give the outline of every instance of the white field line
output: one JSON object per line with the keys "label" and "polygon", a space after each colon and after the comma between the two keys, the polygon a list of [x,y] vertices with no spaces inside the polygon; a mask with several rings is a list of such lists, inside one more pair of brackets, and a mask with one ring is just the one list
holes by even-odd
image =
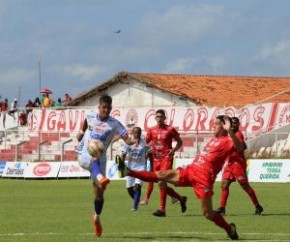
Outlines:
{"label": "white field line", "polygon": [[[177,235],[225,235],[225,233],[208,232],[204,232],[195,231],[191,232],[139,232],[133,233],[135,232],[115,233],[103,233],[103,235],[120,236],[138,236],[142,235],[146,236]],[[17,233],[0,233],[0,237],[19,236],[19,237],[24,236],[49,236],[64,235],[68,235],[67,233],[47,232],[37,232],[29,233],[19,232]],[[286,241],[290,241],[290,233],[249,233],[245,232],[247,233],[240,233],[240,235],[258,236],[262,235],[264,237],[266,234],[270,238],[277,236],[289,236],[289,240]],[[76,235],[81,236],[88,235],[92,235],[95,233],[75,233],[77,234],[68,233],[71,235]],[[282,241],[280,240],[262,240],[265,241]]]}

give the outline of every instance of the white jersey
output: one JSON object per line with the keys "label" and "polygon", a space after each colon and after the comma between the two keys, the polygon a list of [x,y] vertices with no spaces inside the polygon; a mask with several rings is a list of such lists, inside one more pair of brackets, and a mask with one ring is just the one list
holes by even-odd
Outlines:
{"label": "white jersey", "polygon": [[128,155],[128,165],[129,169],[136,170],[146,170],[146,155],[147,153],[151,153],[151,149],[149,148],[148,150],[146,147],[146,143],[144,138],[141,138],[139,144],[127,145],[126,143],[122,150],[122,153]]}
{"label": "white jersey", "polygon": [[[88,146],[88,141],[93,139],[98,140],[99,140],[104,144],[105,148],[106,151],[111,141],[114,137],[115,136],[119,136],[124,137],[127,133],[127,131],[125,127],[116,119],[110,116],[106,119],[104,120],[100,120],[99,115],[95,112],[90,112],[86,114],[86,118],[88,126],[88,127],[84,134],[83,138],[80,142],[77,148],[77,153],[82,154],[83,152],[87,152]],[[106,160],[106,152],[104,152],[104,153],[100,160]]]}

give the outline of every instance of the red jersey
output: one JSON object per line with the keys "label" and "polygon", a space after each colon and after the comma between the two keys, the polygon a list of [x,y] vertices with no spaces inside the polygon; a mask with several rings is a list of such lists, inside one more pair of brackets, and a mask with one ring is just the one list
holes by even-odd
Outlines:
{"label": "red jersey", "polygon": [[[229,155],[228,158],[228,162],[239,162],[240,164],[244,164],[246,160],[244,154],[244,152],[240,152],[235,149],[233,149]],[[241,131],[237,131],[235,134],[235,135],[240,141],[241,142],[244,144],[245,143],[244,141],[244,137]]]}
{"label": "red jersey", "polygon": [[222,135],[224,136],[215,137],[211,138],[209,142],[207,143],[203,149],[201,154],[197,156],[194,160],[194,163],[198,163],[205,166],[206,167],[213,170],[213,174],[215,178],[218,173],[219,173],[223,166],[225,161],[229,154],[234,148],[234,144],[230,136],[226,135]]}
{"label": "red jersey", "polygon": [[176,129],[170,126],[166,125],[162,127],[160,127],[156,125],[156,126],[149,128],[149,130],[146,136],[146,143],[148,143],[152,142],[152,148],[153,158],[156,160],[161,160],[165,158],[169,152],[170,149],[172,149],[172,141],[173,139],[177,140],[179,138],[179,134]]}

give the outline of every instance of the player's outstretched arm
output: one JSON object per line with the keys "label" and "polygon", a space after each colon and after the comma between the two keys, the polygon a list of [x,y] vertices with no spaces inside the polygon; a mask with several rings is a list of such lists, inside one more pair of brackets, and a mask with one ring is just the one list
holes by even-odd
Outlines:
{"label": "player's outstretched arm", "polygon": [[88,128],[87,119],[85,119],[84,122],[83,126],[79,133],[76,135],[76,139],[80,142],[82,139],[87,128]]}

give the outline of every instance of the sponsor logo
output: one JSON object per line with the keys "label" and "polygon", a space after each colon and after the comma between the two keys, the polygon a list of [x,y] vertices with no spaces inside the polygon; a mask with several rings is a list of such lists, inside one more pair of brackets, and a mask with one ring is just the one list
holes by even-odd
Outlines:
{"label": "sponsor logo", "polygon": [[262,168],[265,168],[264,173],[260,174],[260,180],[279,179],[280,179],[281,170],[283,166],[283,163],[281,162],[265,162],[262,164]]}
{"label": "sponsor logo", "polygon": [[14,163],[12,167],[8,167],[6,171],[6,175],[13,175],[22,176],[24,173],[24,168],[21,168],[21,162],[18,162]]}
{"label": "sponsor logo", "polygon": [[281,124],[286,124],[290,123],[290,106],[289,104],[285,106],[284,106],[282,110],[281,111],[278,121],[279,126],[283,125]]}
{"label": "sponsor logo", "polygon": [[138,114],[136,110],[134,109],[129,109],[126,115],[126,118],[125,123],[128,128],[131,128],[137,125],[138,121]]}
{"label": "sponsor logo", "polygon": [[33,172],[34,175],[39,176],[44,176],[48,174],[51,170],[51,166],[47,163],[41,163],[34,167]]}

